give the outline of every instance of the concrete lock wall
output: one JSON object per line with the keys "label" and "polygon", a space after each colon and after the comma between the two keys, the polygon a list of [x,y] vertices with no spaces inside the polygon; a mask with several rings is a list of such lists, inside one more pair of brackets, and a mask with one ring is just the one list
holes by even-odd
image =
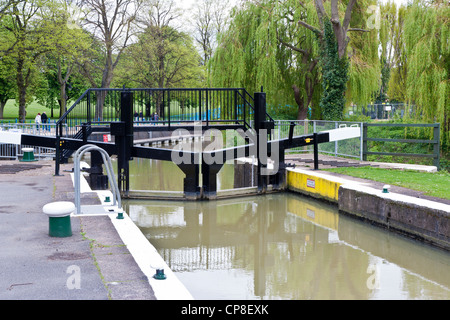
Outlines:
{"label": "concrete lock wall", "polygon": [[334,203],[338,203],[338,192],[341,185],[345,183],[345,181],[341,179],[327,176],[317,172],[310,172],[303,170],[296,169],[296,170],[287,170],[287,185],[289,190],[299,192],[315,198],[326,200]]}
{"label": "concrete lock wall", "polygon": [[417,198],[396,193],[384,193],[380,190],[363,185],[357,182],[326,175],[322,173],[298,169],[294,169],[287,172],[287,181],[288,189],[297,192],[333,203],[338,205],[339,211],[358,218],[363,219],[375,224],[444,249],[450,251],[450,206],[438,202]]}
{"label": "concrete lock wall", "polygon": [[381,225],[387,228],[444,248],[450,249],[450,230],[449,223],[450,217],[449,213],[437,207],[433,207],[418,203],[411,202],[396,194],[375,194],[369,190],[357,190],[356,188],[343,185],[339,190],[339,200],[338,202],[339,210],[368,220]]}

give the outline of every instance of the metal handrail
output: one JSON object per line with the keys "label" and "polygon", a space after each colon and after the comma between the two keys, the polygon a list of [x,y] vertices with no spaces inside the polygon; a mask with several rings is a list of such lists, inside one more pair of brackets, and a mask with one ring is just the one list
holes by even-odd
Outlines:
{"label": "metal handrail", "polygon": [[118,205],[119,209],[122,208],[121,203],[121,199],[119,190],[118,185],[116,179],[115,180],[110,156],[105,150],[95,145],[88,144],[81,147],[75,152],[74,157],[74,171],[75,199],[76,213],[79,214],[81,213],[80,194],[80,160],[84,153],[90,151],[94,150],[100,152],[106,169],[109,182],[110,183],[113,195],[113,205]]}

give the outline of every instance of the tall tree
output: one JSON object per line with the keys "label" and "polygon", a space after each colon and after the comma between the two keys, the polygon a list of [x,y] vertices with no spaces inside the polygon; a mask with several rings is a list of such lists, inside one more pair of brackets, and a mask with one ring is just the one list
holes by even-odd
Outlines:
{"label": "tall tree", "polygon": [[[424,121],[441,122],[441,138],[443,149],[448,152],[450,144],[450,77],[449,73],[450,67],[450,8],[447,1],[438,0],[430,2],[421,0],[415,0],[406,12],[404,28],[407,60],[407,79],[406,83],[408,100],[416,105],[416,117]],[[416,24],[420,21],[420,27]]]}
{"label": "tall tree", "polygon": [[205,66],[211,57],[212,53],[213,22],[212,1],[208,0],[204,0],[203,2],[198,4],[197,10],[195,14],[195,39],[197,43],[201,48],[203,55],[203,63]]}
{"label": "tall tree", "polygon": [[[200,57],[193,44],[192,39],[189,35],[174,28],[171,24],[178,16],[177,10],[173,7],[173,2],[154,1],[149,8],[148,17],[141,17],[141,23],[145,26],[145,30],[138,37],[137,42],[132,45],[124,52],[125,60],[120,68],[121,74],[118,78],[119,83],[132,84],[142,87],[159,88],[184,87],[189,86],[196,87],[200,85],[200,81],[204,78],[203,71],[200,65]],[[158,114],[162,114],[162,100],[157,91]]]}
{"label": "tall tree", "polygon": [[[297,105],[297,119],[304,119],[308,109],[312,109],[313,117],[319,119],[324,116],[319,106],[320,95],[324,89],[331,89],[328,85],[321,87],[320,82],[324,80],[324,75],[337,74],[341,69],[339,64],[334,72],[324,69],[323,64],[318,63],[324,49],[324,35],[323,22],[327,16],[324,8],[319,13],[315,1],[284,0],[286,1],[249,1],[234,10],[228,30],[222,34],[219,46],[212,59],[211,69],[213,82],[225,86],[236,85],[245,87],[249,90],[258,90],[263,85],[268,97],[268,103],[274,106]],[[330,47],[335,53],[334,61],[341,61],[349,63],[347,94],[350,101],[359,102],[363,101],[368,102],[377,88],[379,66],[376,33],[359,32],[350,38],[346,34],[352,31],[365,31],[363,27],[367,18],[366,6],[353,4],[349,8],[341,24],[338,10],[333,9],[333,22],[328,18]],[[342,118],[342,103],[336,117]],[[342,99],[344,93],[341,88],[337,96]],[[335,37],[336,28],[339,33],[340,41]],[[349,18],[355,27],[349,28]],[[350,44],[351,50],[342,50]],[[345,78],[339,84],[346,84]]]}
{"label": "tall tree", "polygon": [[[52,7],[47,11],[43,17],[47,23],[53,25],[54,32],[51,41],[52,50],[45,55],[43,66],[52,69],[45,73],[50,84],[57,84],[57,88],[51,85],[50,86],[49,94],[58,89],[58,102],[60,110],[59,114],[63,115],[66,110],[66,103],[69,98],[67,91],[67,87],[70,78],[76,67],[76,62],[81,62],[86,59],[85,54],[91,47],[91,40],[87,32],[81,28],[82,20],[73,19],[74,16],[81,18],[81,13],[66,0],[53,0]],[[48,95],[50,99],[46,99],[53,108],[51,94]]]}
{"label": "tall tree", "polygon": [[14,99],[16,91],[15,83],[15,79],[14,65],[12,61],[11,62],[11,57],[7,56],[0,59],[0,119],[3,119],[4,111],[5,106],[9,99]]}
{"label": "tall tree", "polygon": [[[370,2],[364,1],[349,0],[346,4],[335,0],[331,0],[329,4],[329,9],[327,10],[322,0],[314,0],[315,7],[319,22],[319,26],[314,26],[303,20],[297,22],[304,27],[314,32],[320,43],[322,54],[321,53],[322,69],[322,80],[323,92],[320,104],[324,118],[328,120],[342,120],[345,103],[345,93],[347,89],[348,74],[350,65],[349,55],[354,53],[347,50],[350,40],[348,33],[352,31],[365,32],[370,31],[363,28],[360,24],[364,22],[364,11]],[[355,27],[349,27],[352,22],[359,24]]]}
{"label": "tall tree", "polygon": [[[300,12],[292,8],[298,8],[298,3],[293,1],[289,3],[267,1],[259,2],[248,1],[233,9],[231,13],[229,25],[226,30],[220,34],[216,51],[210,61],[210,80],[213,86],[222,87],[244,87],[250,92],[260,91],[262,85],[268,96],[268,105],[272,107],[280,105],[296,105],[293,93],[293,85],[299,86],[302,95],[304,86],[302,82],[306,73],[304,69],[305,65],[301,63],[303,52],[311,52],[310,41],[311,32],[305,35],[304,39],[300,36],[296,37],[292,14]],[[306,54],[308,63],[315,58],[313,54]]]}
{"label": "tall tree", "polygon": [[[309,23],[313,23],[314,16],[311,8],[301,2],[286,1],[283,5],[280,18],[277,24],[277,38],[280,44],[279,49],[279,56],[291,57],[287,60],[288,64],[280,65],[280,70],[284,79],[294,79],[290,85],[292,89],[295,101],[298,107],[297,116],[298,120],[306,119],[309,107],[311,109],[314,96],[318,97],[321,91],[318,85],[320,82],[320,74],[318,70],[319,57],[318,52],[319,47],[316,44],[314,33],[304,28],[296,22],[308,19]],[[316,109],[312,111],[314,117],[320,117],[320,110]],[[290,77],[285,70],[292,73]],[[297,64],[299,68],[294,68]]]}
{"label": "tall tree", "polygon": [[[133,23],[135,22],[137,13],[140,9],[141,1],[137,0],[80,0],[78,5],[87,14],[83,19],[83,27],[90,31],[104,47],[104,54],[102,75],[100,83],[96,83],[95,87],[105,88],[109,88],[113,79],[114,71],[118,64],[125,49],[130,43],[133,36]],[[95,117],[99,119],[103,118],[103,109],[104,95],[98,95],[97,100]]]}
{"label": "tall tree", "polygon": [[212,55],[217,43],[216,39],[218,34],[223,30],[228,19],[227,9],[229,5],[229,1],[209,0],[201,0],[196,2],[196,6],[194,7],[193,22],[195,30],[194,31],[194,37],[201,50],[202,54],[203,65],[207,65]]}
{"label": "tall tree", "polygon": [[20,2],[25,1],[23,0],[0,0],[0,21],[3,17],[3,16],[7,15],[8,11],[8,10],[11,6]]}
{"label": "tall tree", "polygon": [[181,15],[180,11],[176,8],[173,0],[167,1],[157,0],[153,0],[148,3],[147,15],[143,16],[140,21],[145,27],[144,35],[141,38],[141,45],[142,43],[142,38],[146,38],[145,41],[152,47],[147,47],[148,54],[154,57],[154,62],[147,54],[147,65],[154,73],[154,81],[152,81],[156,87],[163,88],[168,84],[167,82],[169,73],[166,67],[167,58],[169,54],[173,54],[173,47],[169,47],[169,43],[176,41],[183,35],[173,27],[171,27],[172,23]]}
{"label": "tall tree", "polygon": [[380,20],[379,35],[381,50],[380,54],[381,76],[379,90],[376,96],[376,101],[383,102],[388,98],[404,101],[404,89],[406,78],[403,71],[406,67],[405,52],[405,47],[403,39],[403,25],[405,10],[405,6],[398,7],[394,2],[388,2],[380,5]]}
{"label": "tall tree", "polygon": [[[78,72],[77,67],[70,59],[60,55],[56,52],[51,52],[42,59],[39,67],[41,71],[41,78],[34,93],[38,102],[44,106],[51,109],[51,117],[63,115],[66,110],[65,107],[70,100],[77,99],[84,91],[90,87],[88,81]],[[60,111],[55,114],[55,110],[59,110]]]}
{"label": "tall tree", "polygon": [[121,72],[117,79],[118,84],[122,83],[128,85],[136,85],[140,87],[155,88],[163,88],[184,87],[188,86],[195,87],[199,86],[203,73],[200,64],[201,59],[193,44],[192,39],[188,34],[174,30],[172,27],[166,26],[161,30],[150,25],[143,33],[139,35],[137,42],[129,47],[124,53],[126,59],[119,68]]}
{"label": "tall tree", "polygon": [[26,114],[26,104],[33,99],[32,95],[29,91],[33,80],[33,76],[37,73],[36,65],[41,56],[50,50],[49,40],[54,32],[40,17],[43,11],[47,9],[49,1],[43,0],[31,0],[33,1],[14,2],[7,10],[8,19],[3,18],[1,26],[4,32],[8,33],[8,38],[12,44],[5,52],[15,59],[16,84],[17,92],[17,100],[19,108],[19,121],[24,122]]}

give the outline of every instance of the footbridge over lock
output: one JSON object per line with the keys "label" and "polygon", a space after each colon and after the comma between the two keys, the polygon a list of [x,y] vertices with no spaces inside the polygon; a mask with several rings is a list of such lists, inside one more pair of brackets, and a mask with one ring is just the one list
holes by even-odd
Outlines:
{"label": "footbridge over lock", "polygon": [[[55,164],[55,175],[60,175],[60,163],[66,163],[74,152],[84,145],[93,144],[105,150],[108,154],[117,156],[118,186],[123,197],[130,196],[129,161],[135,158],[144,158],[175,162],[185,175],[184,182],[184,198],[193,200],[202,199],[215,199],[217,195],[217,174],[227,161],[252,156],[256,159],[257,179],[256,193],[264,193],[268,190],[283,190],[285,186],[286,166],[284,159],[285,150],[301,146],[314,145],[315,160],[314,167],[318,167],[318,144],[326,142],[352,138],[360,136],[360,128],[343,128],[298,136],[293,135],[294,123],[291,124],[288,139],[271,140],[275,122],[266,111],[266,93],[258,92],[251,95],[243,88],[173,89],[123,89],[88,89],[67,111],[57,122],[55,136],[40,136],[27,134],[0,132],[0,142],[48,147],[56,149]],[[96,151],[92,151],[89,172],[91,188],[96,189],[107,189],[108,179],[103,173],[101,155]],[[192,141],[170,146],[148,146],[135,142],[144,140],[151,141],[157,135],[175,140],[192,137]],[[231,146],[224,142],[224,136],[233,136]],[[237,144],[238,136],[243,143]]]}

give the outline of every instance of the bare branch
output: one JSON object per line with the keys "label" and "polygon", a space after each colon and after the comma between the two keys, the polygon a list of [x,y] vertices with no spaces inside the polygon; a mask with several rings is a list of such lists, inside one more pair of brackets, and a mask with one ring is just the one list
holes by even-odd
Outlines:
{"label": "bare branch", "polygon": [[309,53],[305,50],[292,45],[284,41],[278,36],[277,38],[280,43],[285,46],[297,52],[301,53],[305,55],[309,55]]}
{"label": "bare branch", "polygon": [[132,28],[132,23],[134,22],[136,14],[140,7],[140,2],[137,0],[116,0],[112,1],[98,0],[80,0],[79,5],[85,9],[87,13],[84,21],[84,25],[89,28],[96,38],[100,40],[103,44],[105,48],[106,56],[103,72],[101,87],[108,88],[111,83],[113,77],[113,73],[119,61],[123,51],[128,45],[133,35]]}
{"label": "bare branch", "polygon": [[360,28],[348,28],[347,31],[353,31],[366,32],[370,32],[370,30],[368,30]]}
{"label": "bare branch", "polygon": [[324,8],[322,0],[315,0],[315,4],[316,10],[317,11],[319,20],[322,25],[323,23],[323,17],[327,16],[326,15],[326,12]]}
{"label": "bare branch", "polygon": [[343,23],[343,27],[344,31],[348,30],[349,28],[351,17],[351,13],[353,9],[353,7],[356,2],[356,0],[350,0],[347,6],[345,14]]}
{"label": "bare branch", "polygon": [[316,28],[301,20],[300,21],[299,19],[298,24],[303,26],[308,29],[312,31],[316,34],[320,36],[323,36],[322,31],[317,28]]}

